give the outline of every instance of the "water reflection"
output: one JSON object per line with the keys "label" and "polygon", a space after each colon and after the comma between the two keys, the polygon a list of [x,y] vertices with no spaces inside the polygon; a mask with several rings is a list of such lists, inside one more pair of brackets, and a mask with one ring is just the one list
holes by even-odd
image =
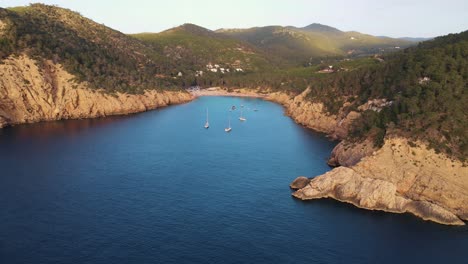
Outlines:
{"label": "water reflection", "polygon": [[47,122],[43,122],[31,124],[24,124],[0,129],[0,140],[11,139],[13,138],[21,140],[35,138],[33,139],[38,140],[65,135],[70,137],[81,133],[92,128],[97,128],[109,126],[111,124],[131,118],[130,116],[112,116],[108,117],[96,118],[90,119],[68,120],[64,120]]}

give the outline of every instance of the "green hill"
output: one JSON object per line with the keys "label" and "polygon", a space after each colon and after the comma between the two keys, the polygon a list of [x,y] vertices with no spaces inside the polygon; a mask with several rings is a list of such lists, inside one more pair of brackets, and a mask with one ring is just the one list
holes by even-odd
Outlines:
{"label": "green hill", "polygon": [[216,32],[248,42],[269,54],[276,55],[288,61],[295,63],[317,62],[322,58],[328,56],[359,56],[387,52],[415,44],[406,40],[387,38],[381,38],[355,32],[344,32],[332,27],[319,24],[312,24],[302,28],[274,26],[250,28],[251,29],[221,29]]}
{"label": "green hill", "polygon": [[245,71],[257,71],[267,69],[272,67],[271,61],[259,50],[249,44],[217,33],[199,26],[191,24],[186,24],[160,33],[144,33],[132,35],[134,37],[151,46],[155,52],[172,61],[173,67],[183,72],[188,71],[206,70],[206,65],[211,64],[217,64],[227,69],[232,69],[241,68]]}

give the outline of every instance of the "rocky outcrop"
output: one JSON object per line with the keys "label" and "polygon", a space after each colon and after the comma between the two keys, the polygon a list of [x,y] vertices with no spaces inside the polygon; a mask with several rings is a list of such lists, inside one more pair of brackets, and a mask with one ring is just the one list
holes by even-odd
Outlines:
{"label": "rocky outcrop", "polygon": [[7,125],[64,119],[91,118],[96,117],[134,113],[154,109],[158,107],[190,101],[193,97],[185,92],[156,91],[152,90],[136,95],[121,93],[111,94],[89,89],[85,83],[78,83],[74,81],[74,76],[65,71],[62,67],[49,61],[39,68],[37,62],[25,55],[5,59],[0,66],[0,127]]}
{"label": "rocky outcrop", "polygon": [[397,213],[411,213],[424,219],[444,224],[455,225],[464,225],[463,220],[468,220],[468,168],[460,161],[452,160],[445,155],[436,153],[419,141],[416,146],[411,146],[406,139],[398,138],[387,138],[383,147],[369,156],[364,158],[353,166],[336,168],[331,171],[312,179],[308,185],[292,194],[297,198],[305,200],[323,198],[327,197],[354,204],[359,207],[374,210],[380,210]]}
{"label": "rocky outcrop", "polygon": [[290,184],[290,188],[295,190],[304,188],[305,187],[310,183],[310,179],[306,178],[308,177],[301,176],[297,178]]}
{"label": "rocky outcrop", "polygon": [[369,138],[365,140],[360,142],[348,142],[345,140],[342,141],[334,148],[328,161],[328,164],[333,167],[342,166],[352,166],[359,162],[363,158],[370,155],[377,150],[373,143]]}

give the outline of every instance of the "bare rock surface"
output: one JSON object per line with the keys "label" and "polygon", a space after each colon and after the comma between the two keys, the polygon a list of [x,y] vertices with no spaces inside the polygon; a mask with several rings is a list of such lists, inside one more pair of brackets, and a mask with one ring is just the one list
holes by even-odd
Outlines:
{"label": "bare rock surface", "polygon": [[305,187],[292,194],[297,198],[305,200],[330,197],[340,201],[351,203],[358,207],[373,210],[380,210],[397,213],[411,213],[424,219],[443,224],[454,225],[464,225],[463,220],[468,220],[468,169],[459,161],[451,160],[443,154],[438,154],[428,148],[419,141],[416,147],[411,147],[406,139],[398,138],[386,139],[385,145],[375,153],[363,159],[355,165],[350,167],[338,167],[329,172],[316,177]]}
{"label": "bare rock surface", "polygon": [[332,151],[330,159],[328,160],[328,164],[333,167],[342,166],[348,166],[346,167],[352,166],[356,164],[363,158],[370,155],[378,149],[373,144],[370,140],[366,140],[362,142],[350,143],[346,141],[341,141]]}
{"label": "bare rock surface", "polygon": [[6,58],[0,66],[0,127],[7,125],[64,119],[91,118],[112,115],[135,113],[173,104],[183,103],[191,100],[192,96],[185,92],[156,91],[152,90],[137,95],[120,93],[112,95],[99,91],[89,89],[85,83],[75,83],[74,76],[65,71],[60,65],[48,61],[42,70],[37,66],[37,62],[27,56],[23,56]]}

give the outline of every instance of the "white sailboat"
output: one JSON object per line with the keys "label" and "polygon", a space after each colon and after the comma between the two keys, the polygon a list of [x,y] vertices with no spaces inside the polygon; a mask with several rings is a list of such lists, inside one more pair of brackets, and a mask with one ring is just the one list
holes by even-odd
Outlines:
{"label": "white sailboat", "polygon": [[227,132],[230,132],[232,129],[230,123],[230,117],[227,119],[229,120],[228,123],[228,127],[224,129],[226,133]]}
{"label": "white sailboat", "polygon": [[242,109],[243,108],[241,108],[239,120],[242,121],[246,121],[246,119],[247,118],[243,117],[242,111],[243,113]]}
{"label": "white sailboat", "polygon": [[209,123],[208,108],[206,111],[206,122],[204,126],[205,129],[208,129],[209,127]]}

